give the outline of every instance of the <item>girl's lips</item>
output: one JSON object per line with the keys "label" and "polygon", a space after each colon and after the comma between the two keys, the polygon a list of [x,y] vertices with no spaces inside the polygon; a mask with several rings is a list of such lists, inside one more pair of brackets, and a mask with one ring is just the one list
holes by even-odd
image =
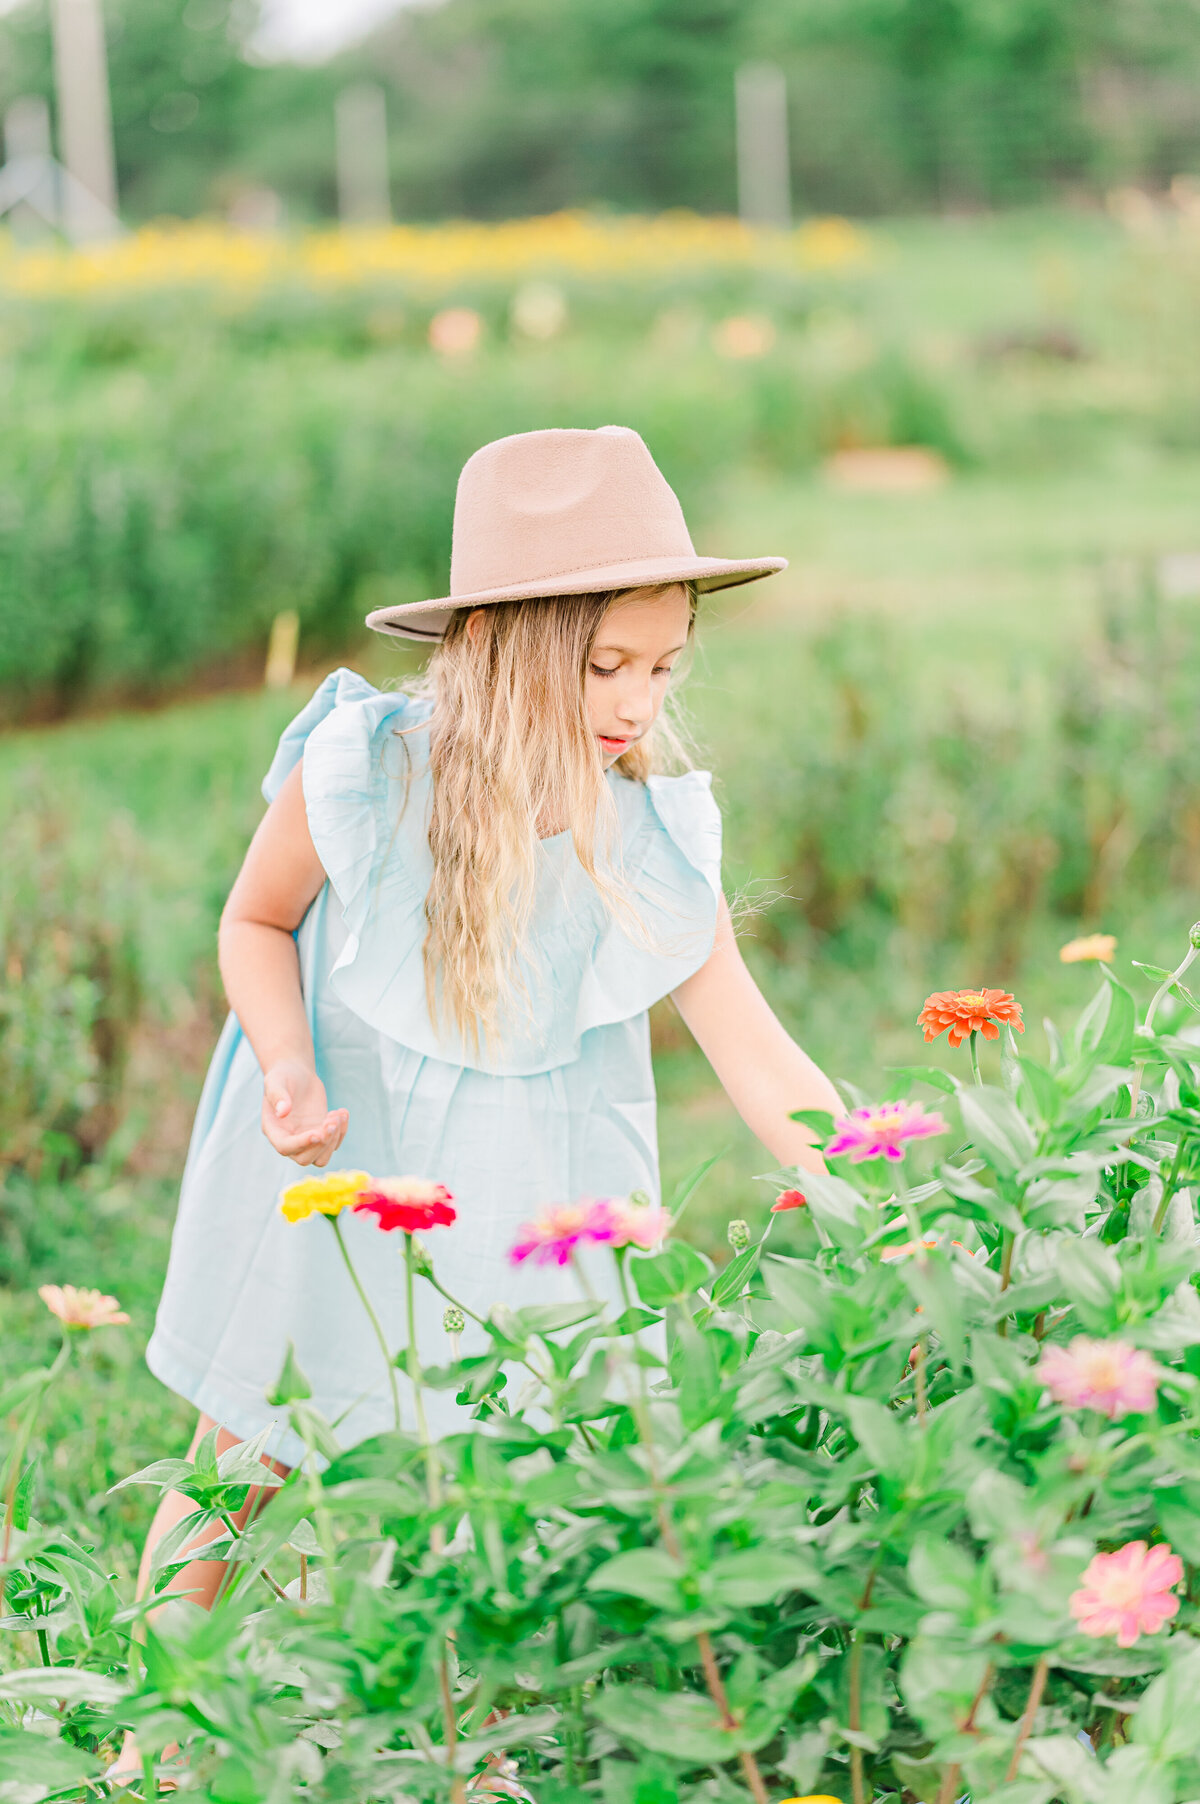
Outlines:
{"label": "girl's lips", "polygon": [[615,738],[603,735],[599,735],[602,746],[609,750],[618,749],[623,749],[632,741],[627,738]]}

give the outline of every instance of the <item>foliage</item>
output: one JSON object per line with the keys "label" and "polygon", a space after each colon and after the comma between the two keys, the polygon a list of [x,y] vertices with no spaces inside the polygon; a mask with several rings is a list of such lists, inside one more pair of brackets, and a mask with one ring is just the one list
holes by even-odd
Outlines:
{"label": "foliage", "polygon": [[[1174,453],[1196,445],[1195,245],[1185,213],[1173,209],[1151,242],[1106,225],[1031,224],[1018,246],[983,226],[969,240],[918,234],[902,252],[831,223],[778,239],[696,221],[614,227],[572,218],[509,227],[281,242],[211,232],[151,234],[106,256],[12,258],[0,324],[7,430],[0,445],[0,710],[60,714],[93,697],[145,699],[199,675],[257,673],[271,617],[284,606],[300,610],[306,654],[333,653],[356,639],[369,606],[442,592],[455,481],[464,458],[487,438],[542,425],[622,420],[641,429],[693,517],[710,513],[735,470],[795,477],[844,448],[916,444],[934,449],[953,471],[1058,469],[1128,455]],[[451,304],[478,312],[483,337],[477,351],[453,357],[430,347],[430,323]],[[518,303],[533,276],[554,280],[566,322],[545,340],[522,330]],[[1073,297],[1067,322],[1044,329],[1043,271],[1053,261],[1055,284]],[[989,279],[963,295],[963,273],[983,258]],[[618,267],[595,271],[608,246]]]}
{"label": "foliage", "polygon": [[[764,1234],[720,1269],[683,1243],[622,1255],[631,1305],[614,1321],[593,1306],[491,1312],[483,1350],[427,1369],[423,1382],[457,1393],[464,1427],[435,1447],[397,1432],[339,1451],[292,1359],[273,1394],[312,1451],[247,1532],[230,1538],[234,1575],[211,1618],[178,1604],[145,1629],[145,1651],[131,1659],[135,1621],[93,1549],[38,1520],[36,1476],[12,1489],[3,1752],[46,1798],[78,1797],[122,1725],[135,1724],[147,1749],[184,1742],[191,1786],[212,1799],[461,1799],[463,1778],[506,1749],[539,1797],[724,1798],[818,1789],[859,1803],[874,1796],[1075,1804],[1190,1800],[1200,1780],[1193,1643],[1200,1323],[1195,1187],[1200,1175],[1200,1043],[1181,979],[1192,950],[1138,1025],[1133,997],[1108,973],[1072,1031],[1037,1048],[1006,1035],[1001,1085],[973,1085],[956,1069],[927,1077],[954,1132],[897,1179],[866,1163],[823,1177],[801,1172],[803,1242],[791,1256],[773,1254]],[[1188,1589],[1167,1629],[1120,1647],[1073,1606],[1092,1555],[1138,1541],[1169,1544],[1187,1565]],[[1057,1398],[1037,1364],[1081,1335],[1152,1355],[1157,1401],[1136,1413]],[[217,1457],[210,1440],[191,1463],[166,1460],[134,1476],[150,1488],[182,1487],[219,1527],[263,1475],[253,1443]],[[36,1370],[5,1397],[12,1412],[50,1379]],[[179,1535],[162,1544],[156,1584],[180,1565]]]}
{"label": "foliage", "polygon": [[[333,102],[345,83],[365,75],[387,86],[395,202],[403,218],[496,217],[583,204],[732,211],[736,204],[733,81],[739,63],[768,56],[788,74],[794,188],[802,206],[860,211],[1013,201],[1074,183],[1100,187],[1114,181],[1165,181],[1196,166],[1200,140],[1193,94],[1200,47],[1195,11],[1182,0],[1110,0],[1092,7],[1048,7],[1037,0],[916,0],[831,6],[823,0],[625,0],[621,6],[578,0],[566,11],[547,0],[450,0],[437,7],[406,7],[364,44],[318,69],[268,65],[246,49],[264,8],[220,0],[105,0],[117,159],[124,206],[133,220],[235,207],[269,183],[299,219],[333,213]],[[48,7],[30,0],[0,21],[0,108],[18,92],[52,93]]]}

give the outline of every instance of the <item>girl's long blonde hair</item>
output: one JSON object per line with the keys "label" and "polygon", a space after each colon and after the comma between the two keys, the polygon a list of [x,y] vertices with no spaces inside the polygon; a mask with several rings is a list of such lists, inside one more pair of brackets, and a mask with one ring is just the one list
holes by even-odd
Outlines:
{"label": "girl's long blonde hair", "polygon": [[[434,704],[429,722],[432,802],[428,833],[434,871],[425,903],[424,982],[432,1021],[448,1016],[467,1044],[496,1046],[503,1038],[502,1021],[513,1005],[532,1007],[519,965],[537,890],[540,839],[569,830],[578,859],[609,911],[637,926],[620,866],[618,815],[586,713],[585,682],[590,653],[602,620],[613,601],[640,589],[500,603],[482,609],[474,637],[467,631],[468,610],[457,610],[417,690]],[[689,768],[690,747],[684,727],[663,708],[654,726],[615,763],[618,773],[643,783],[653,770]],[[696,605],[695,587],[688,585],[690,640]]]}

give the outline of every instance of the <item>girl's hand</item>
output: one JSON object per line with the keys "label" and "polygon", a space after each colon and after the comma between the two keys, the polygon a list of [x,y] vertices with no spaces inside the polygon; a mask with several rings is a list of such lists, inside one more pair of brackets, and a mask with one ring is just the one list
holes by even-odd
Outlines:
{"label": "girl's hand", "polygon": [[262,1129],[270,1144],[280,1153],[301,1165],[325,1166],[341,1144],[348,1126],[348,1111],[344,1109],[329,1110],[323,1085],[313,1069],[300,1060],[286,1060],[271,1066],[265,1074]]}

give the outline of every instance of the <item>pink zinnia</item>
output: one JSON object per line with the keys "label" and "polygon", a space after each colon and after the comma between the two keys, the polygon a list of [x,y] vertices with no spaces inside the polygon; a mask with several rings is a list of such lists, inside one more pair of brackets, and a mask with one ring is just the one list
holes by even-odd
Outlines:
{"label": "pink zinnia", "polygon": [[1131,1413],[1145,1413],[1153,1409],[1163,1370],[1149,1355],[1119,1340],[1100,1341],[1077,1335],[1067,1347],[1052,1344],[1044,1348],[1036,1370],[1056,1401],[1074,1408],[1091,1408],[1115,1421]]}
{"label": "pink zinnia", "polygon": [[595,1199],[577,1204],[552,1207],[536,1220],[523,1225],[509,1255],[512,1264],[520,1264],[531,1257],[536,1264],[564,1266],[569,1262],[576,1246],[583,1241],[607,1244],[616,1242],[622,1226],[621,1216],[617,1207],[607,1199]]}
{"label": "pink zinnia", "polygon": [[1115,1553],[1095,1555],[1083,1574],[1082,1585],[1069,1599],[1069,1608],[1084,1634],[1097,1638],[1113,1636],[1121,1648],[1132,1647],[1141,1634],[1156,1634],[1179,1610],[1179,1601],[1172,1591],[1184,1577],[1183,1561],[1165,1543],[1149,1547],[1141,1540],[1127,1543]]}
{"label": "pink zinnia", "polygon": [[615,1247],[634,1245],[645,1250],[651,1250],[669,1235],[673,1219],[669,1210],[657,1205],[620,1202],[615,1205],[616,1225],[610,1243]]}
{"label": "pink zinnia", "polygon": [[938,1135],[949,1130],[940,1113],[927,1114],[920,1102],[897,1101],[855,1110],[834,1123],[834,1137],[823,1150],[826,1156],[848,1155],[853,1163],[883,1158],[895,1163],[903,1159],[906,1142]]}

